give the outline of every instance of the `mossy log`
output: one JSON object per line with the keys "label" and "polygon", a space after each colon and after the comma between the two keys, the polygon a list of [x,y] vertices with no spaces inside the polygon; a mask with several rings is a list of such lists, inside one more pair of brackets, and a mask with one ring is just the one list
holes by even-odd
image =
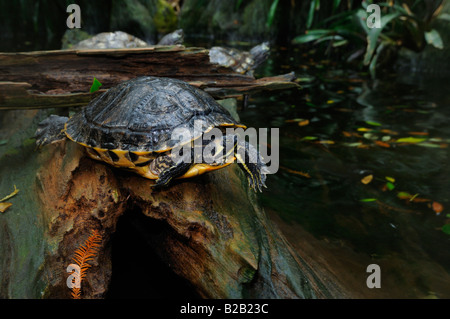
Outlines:
{"label": "mossy log", "polygon": [[[43,108],[77,106],[84,106],[96,95],[121,82],[139,76],[156,76],[176,78],[186,81],[195,86],[202,88],[216,98],[228,98],[265,90],[277,90],[300,87],[294,80],[296,76],[292,73],[271,77],[256,79],[252,76],[239,74],[229,69],[209,62],[209,50],[201,48],[186,48],[180,45],[174,46],[153,46],[146,48],[98,50],[64,50],[9,53],[0,53],[0,109]],[[88,92],[95,76],[103,85],[99,91],[92,94]]]}
{"label": "mossy log", "polygon": [[112,277],[111,246],[120,216],[127,214],[131,208],[137,208],[150,220],[158,221],[165,226],[152,241],[156,252],[172,271],[189,282],[200,296],[206,298],[313,298],[330,297],[325,287],[306,264],[292,249],[278,229],[271,223],[258,203],[257,196],[247,185],[244,176],[236,164],[195,178],[176,181],[170,188],[159,190],[152,188],[152,181],[88,158],[81,146],[69,141],[54,143],[36,152],[32,136],[38,122],[47,115],[44,110],[4,111],[0,117],[0,140],[7,142],[0,144],[0,196],[5,195],[16,185],[20,192],[9,200],[13,205],[0,216],[0,298],[71,298],[71,291],[67,286],[67,266],[72,263],[75,251],[82,246],[93,230],[97,230],[102,238],[99,250],[81,283],[81,298],[106,298]]}

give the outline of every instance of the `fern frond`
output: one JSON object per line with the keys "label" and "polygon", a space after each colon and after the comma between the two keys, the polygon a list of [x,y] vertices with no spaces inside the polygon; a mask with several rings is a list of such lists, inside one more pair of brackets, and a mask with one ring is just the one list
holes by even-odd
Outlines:
{"label": "fern frond", "polygon": [[[91,236],[86,240],[84,244],[75,251],[72,261],[80,267],[80,284],[85,277],[88,269],[93,266],[87,262],[93,261],[96,256],[97,256],[102,238],[97,230],[93,230]],[[72,299],[81,299],[81,289],[73,287],[72,290]]]}
{"label": "fern frond", "polygon": [[74,288],[76,287],[72,288],[72,294],[71,292],[72,299],[81,299],[81,292],[80,288]]}

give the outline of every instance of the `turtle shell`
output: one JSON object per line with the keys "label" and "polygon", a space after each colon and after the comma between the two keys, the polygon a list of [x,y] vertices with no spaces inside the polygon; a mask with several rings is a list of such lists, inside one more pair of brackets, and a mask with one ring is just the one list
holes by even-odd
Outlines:
{"label": "turtle shell", "polygon": [[213,127],[227,126],[246,127],[237,123],[232,117],[230,113],[205,92],[190,85],[183,81],[174,79],[148,76],[126,81],[108,90],[94,99],[78,113],[71,117],[66,124],[66,135],[72,140],[85,146],[110,150],[120,150],[145,153],[168,151],[181,141],[172,138],[172,134],[176,128],[188,129],[191,134],[185,141],[196,139]]}

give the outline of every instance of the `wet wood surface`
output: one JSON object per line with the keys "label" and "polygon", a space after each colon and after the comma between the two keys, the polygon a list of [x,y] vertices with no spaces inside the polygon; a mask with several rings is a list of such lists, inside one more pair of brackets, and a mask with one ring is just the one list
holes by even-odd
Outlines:
{"label": "wet wood surface", "polygon": [[[105,50],[62,50],[7,53],[0,53],[0,109],[64,107],[69,106],[84,106],[97,94],[123,81],[140,76],[160,76],[181,79],[203,89],[216,98],[225,98],[254,93],[265,90],[278,90],[299,87],[294,81],[295,77],[293,73],[272,77],[256,79],[251,76],[238,74],[231,70],[209,62],[209,51],[203,48],[185,47],[181,45],[173,46],[156,46],[145,48]],[[92,94],[88,93],[94,77],[102,83],[101,89],[97,92]]]}
{"label": "wet wood surface", "polygon": [[[3,195],[15,185],[21,191],[9,200],[13,205],[0,215],[0,297],[5,298],[71,298],[71,290],[67,286],[67,266],[73,263],[74,254],[95,230],[101,237],[99,250],[90,262],[91,266],[81,284],[81,298],[103,298],[107,295],[113,269],[111,258],[111,242],[121,216],[137,210],[147,218],[164,225],[157,233],[141,228],[151,237],[149,241],[163,262],[178,275],[190,283],[199,296],[206,298],[322,298],[336,296],[336,292],[323,283],[306,261],[311,256],[300,256],[292,248],[278,228],[270,222],[253,191],[249,189],[243,173],[234,165],[194,178],[177,181],[168,189],[154,190],[152,181],[88,158],[83,147],[67,140],[49,145],[37,152],[31,136],[40,120],[47,116],[43,110],[16,111],[2,112],[0,140],[8,141],[0,146],[0,191]],[[156,273],[142,276],[160,276]]]}

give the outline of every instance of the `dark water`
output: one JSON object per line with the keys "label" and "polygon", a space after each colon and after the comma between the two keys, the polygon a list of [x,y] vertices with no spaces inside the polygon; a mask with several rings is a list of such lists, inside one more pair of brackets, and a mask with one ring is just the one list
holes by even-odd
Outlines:
{"label": "dark water", "polygon": [[[359,278],[366,278],[365,269],[369,263],[379,264],[382,272],[382,294],[369,293],[364,281],[341,282],[349,292],[358,291],[358,296],[367,297],[450,298],[450,235],[443,231],[443,226],[450,222],[450,173],[449,169],[450,135],[450,93],[449,80],[430,76],[392,73],[373,82],[368,75],[337,64],[331,58],[297,48],[277,48],[272,50],[270,59],[256,71],[256,77],[277,75],[295,71],[302,89],[260,93],[249,97],[247,107],[239,112],[242,122],[254,128],[279,128],[280,170],[274,175],[267,176],[267,188],[259,197],[267,212],[279,217],[281,227],[290,227],[291,233],[286,235],[295,248],[305,246],[305,238],[294,233],[305,230],[322,249],[323,259],[330,261],[328,265],[336,277],[351,276],[351,272],[360,271]],[[371,174],[374,178],[367,185],[360,181]],[[347,263],[332,263],[344,256],[344,250]],[[317,259],[318,255],[310,254],[309,259]],[[208,47],[203,43],[193,44]],[[271,143],[272,149],[278,146]]]}
{"label": "dark water", "polygon": [[[260,196],[265,209],[279,215],[286,224],[304,229],[313,235],[318,241],[336,243],[354,255],[381,266],[384,297],[437,297],[450,298],[449,274],[450,268],[450,236],[441,229],[450,219],[449,201],[450,195],[449,147],[450,139],[450,96],[448,80],[409,74],[392,74],[383,76],[381,80],[372,81],[368,75],[339,66],[331,60],[303,52],[298,48],[281,48],[272,52],[271,59],[259,69],[257,76],[268,76],[295,71],[303,88],[279,92],[259,94],[250,98],[247,108],[240,112],[241,120],[249,126],[271,128],[280,127],[280,168],[277,174],[268,176],[267,190]],[[373,176],[371,183],[365,184],[360,180],[369,175]],[[368,263],[356,267],[364,271]],[[303,238],[287,238],[292,242]],[[351,271],[344,268],[335,272]]]}

